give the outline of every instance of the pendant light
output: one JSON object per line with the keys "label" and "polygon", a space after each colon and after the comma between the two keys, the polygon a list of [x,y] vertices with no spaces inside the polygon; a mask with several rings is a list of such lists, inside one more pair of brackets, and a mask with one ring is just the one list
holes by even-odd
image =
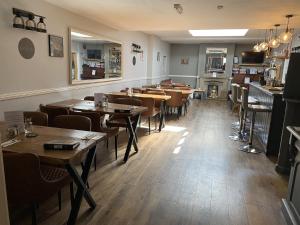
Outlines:
{"label": "pendant light", "polygon": [[275,27],[275,34],[271,39],[269,42],[269,47],[272,48],[278,48],[280,46],[280,42],[278,37],[277,36],[277,30],[280,25],[281,24],[276,24],[274,25]]}
{"label": "pendant light", "polygon": [[292,19],[293,15],[286,15],[287,21],[287,26],[285,32],[281,33],[279,37],[281,43],[290,43],[291,39],[292,41],[293,34],[292,29],[289,28],[289,21],[291,17]]}
{"label": "pendant light", "polygon": [[254,45],[253,50],[255,52],[260,52],[261,50],[260,44],[256,43],[258,44]]}
{"label": "pendant light", "polygon": [[260,50],[263,51],[267,51],[269,46],[268,47],[267,36],[267,28],[265,31],[265,38],[263,42],[261,42],[259,46],[260,46]]}

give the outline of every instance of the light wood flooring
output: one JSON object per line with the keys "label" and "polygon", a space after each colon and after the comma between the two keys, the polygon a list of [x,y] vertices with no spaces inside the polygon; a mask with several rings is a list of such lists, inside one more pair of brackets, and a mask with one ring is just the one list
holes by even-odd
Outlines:
{"label": "light wood flooring", "polygon": [[[288,178],[278,175],[274,170],[275,164],[263,154],[255,155],[245,153],[237,150],[241,144],[230,140],[228,136],[231,132],[231,123],[237,119],[231,112],[226,102],[222,101],[208,101],[193,100],[187,115],[181,117],[178,121],[174,116],[167,120],[166,128],[160,133],[153,131],[149,136],[146,129],[140,128],[139,133],[139,153],[131,155],[126,165],[122,163],[126,141],[126,132],[122,133],[119,145],[119,157],[117,161],[114,160],[113,140],[111,140],[109,151],[104,147],[98,148],[98,168],[96,172],[92,170],[89,178],[90,190],[97,203],[96,209],[90,212],[84,199],[80,212],[77,225],[201,225],[281,225],[285,223],[281,213],[281,198],[286,196]],[[70,209],[69,194],[67,187],[63,192],[64,201],[62,211],[58,211],[56,196],[45,203],[41,204],[38,212],[39,224],[44,225],[62,225],[66,220]],[[30,224],[30,214],[27,210],[25,214],[19,215],[14,224]]]}

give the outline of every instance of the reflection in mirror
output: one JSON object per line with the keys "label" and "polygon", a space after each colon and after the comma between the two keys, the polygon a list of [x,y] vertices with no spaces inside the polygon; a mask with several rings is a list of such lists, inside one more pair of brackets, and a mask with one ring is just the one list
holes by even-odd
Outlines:
{"label": "reflection in mirror", "polygon": [[227,48],[207,48],[206,51],[206,73],[224,73],[225,71],[226,64]]}
{"label": "reflection in mirror", "polygon": [[80,83],[84,83],[104,81],[108,79],[112,80],[117,78],[121,78],[122,74],[121,58],[122,48],[121,44],[111,40],[94,35],[88,34],[84,32],[73,29],[70,29],[71,45],[70,47],[71,51],[70,56],[71,76],[72,84]]}

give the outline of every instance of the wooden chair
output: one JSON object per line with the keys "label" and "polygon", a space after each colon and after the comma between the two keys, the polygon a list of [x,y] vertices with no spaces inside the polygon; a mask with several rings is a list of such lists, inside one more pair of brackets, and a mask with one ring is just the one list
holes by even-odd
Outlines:
{"label": "wooden chair", "polygon": [[[146,91],[146,94],[161,95],[166,95],[165,91],[161,90],[153,91],[155,90],[148,90],[150,91]],[[160,110],[161,104],[161,100],[155,100],[155,107]]]}
{"label": "wooden chair", "polygon": [[128,92],[129,88],[125,88],[125,89],[120,90],[120,92]]}
{"label": "wooden chair", "polygon": [[94,96],[87,96],[83,98],[85,99],[83,100],[94,101]]}
{"label": "wooden chair", "polygon": [[135,93],[142,93],[142,89],[138,88],[132,88],[132,92]]}
{"label": "wooden chair", "polygon": [[46,200],[58,192],[59,205],[59,209],[61,209],[61,190],[65,185],[70,184],[71,204],[73,201],[73,187],[71,179],[66,170],[58,168],[44,166],[40,164],[39,156],[29,153],[4,153],[3,158],[6,181],[7,196],[8,202],[11,206],[22,205],[31,205],[32,211],[32,223],[33,225],[37,224],[37,220],[36,209],[38,204]]}
{"label": "wooden chair", "polygon": [[177,86],[175,87],[174,88],[174,89],[181,90],[191,90],[191,87],[187,86]]}
{"label": "wooden chair", "polygon": [[149,130],[148,128],[149,135],[151,131],[151,118],[155,117],[155,130],[156,128],[156,117],[160,114],[160,110],[156,109],[155,104],[155,100],[152,98],[143,98],[142,101],[142,106],[146,107],[149,109],[141,114],[143,115],[141,116],[149,118],[148,119],[148,124]]}
{"label": "wooden chair", "polygon": [[174,108],[178,109],[177,110],[177,119],[182,113],[182,108],[184,104],[184,101],[183,96],[181,92],[169,91],[165,91],[166,93],[166,95],[171,96],[171,99],[167,100],[166,104],[168,108],[172,110]]}
{"label": "wooden chair", "polygon": [[55,117],[54,122],[55,127],[68,129],[83,130],[87,131],[91,131],[91,119],[87,117],[83,116],[75,115],[62,115]]}
{"label": "wooden chair", "polygon": [[[118,104],[122,104],[136,106],[140,106],[142,105],[142,101],[138,99],[130,97],[127,97],[123,98],[115,98],[109,99],[114,103]],[[112,115],[106,123],[108,127],[121,127],[126,128],[126,132],[127,130],[127,124],[123,117],[122,116],[118,116]],[[138,116],[135,116],[131,118],[132,123],[138,122]]]}
{"label": "wooden chair", "polygon": [[23,113],[25,121],[27,118],[31,118],[31,121],[33,125],[42,126],[48,126],[48,115],[46,113],[34,111],[28,111]]}
{"label": "wooden chair", "polygon": [[48,116],[48,125],[52,127],[54,126],[54,121],[55,117],[62,115],[68,115],[69,113],[68,109],[67,108],[59,107],[48,106],[40,105],[40,111],[47,114]]}
{"label": "wooden chair", "polygon": [[[104,127],[102,125],[104,115],[101,114],[97,112],[90,112],[74,111],[70,111],[70,115],[77,115],[86,117],[90,118],[91,122],[91,129],[92,131],[106,133],[107,135],[107,149],[108,147],[108,142],[110,137],[114,137],[115,139],[115,158],[117,159],[118,144],[118,140],[119,128],[117,127],[112,128]],[[94,167],[96,171],[96,160],[97,162],[96,155],[95,154],[94,163]]]}

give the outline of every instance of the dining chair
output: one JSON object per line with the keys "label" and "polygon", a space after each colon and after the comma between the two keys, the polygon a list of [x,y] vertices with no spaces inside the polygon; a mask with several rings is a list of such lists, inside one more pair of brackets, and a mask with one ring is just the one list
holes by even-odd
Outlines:
{"label": "dining chair", "polygon": [[94,96],[87,96],[83,98],[85,99],[83,100],[94,101]]}
{"label": "dining chair", "polygon": [[54,120],[56,116],[64,115],[68,115],[69,113],[68,109],[63,107],[46,106],[41,104],[40,107],[40,111],[47,114],[48,116],[48,126],[54,127]]}
{"label": "dining chair", "polygon": [[140,88],[132,88],[132,92],[135,93],[142,93],[142,89]]}
{"label": "dining chair", "polygon": [[[166,95],[165,91],[161,90],[148,90],[147,89],[146,94],[159,95]],[[160,110],[161,106],[161,101],[163,100],[155,99],[155,107]]]}
{"label": "dining chair", "polygon": [[179,90],[191,90],[192,88],[188,86],[177,86],[175,87],[174,88],[174,89]]}
{"label": "dining chair", "polygon": [[166,95],[171,96],[171,99],[167,100],[166,104],[169,109],[171,109],[171,113],[172,111],[172,109],[176,108],[177,110],[177,119],[182,113],[182,108],[185,102],[184,101],[183,96],[181,92],[169,91],[166,90]]}
{"label": "dining chair", "polygon": [[[91,112],[73,111],[71,109],[70,114],[71,115],[75,115],[84,116],[90,118],[91,122],[91,131],[98,132],[106,133],[107,135],[107,147],[108,149],[109,139],[109,138],[114,137],[115,139],[115,157],[117,160],[118,142],[119,128],[117,127],[109,128],[111,127],[103,127],[102,122],[103,124],[104,115],[98,112]],[[95,154],[94,163],[94,167],[96,171],[96,160],[97,162],[96,155]]]}
{"label": "dining chair", "polygon": [[34,111],[25,111],[27,112],[23,112],[24,118],[25,121],[28,118],[30,118],[33,125],[42,126],[48,126],[48,114],[42,112]]}
{"label": "dining chair", "polygon": [[32,213],[32,224],[37,225],[37,215],[36,211],[38,204],[48,199],[55,194],[58,193],[59,206],[59,210],[61,210],[61,189],[68,184],[70,185],[71,205],[74,201],[73,196],[73,184],[71,178],[65,169],[47,166],[40,164],[39,157],[34,154],[28,153],[8,153],[4,152],[3,157],[4,167],[6,182],[7,197],[9,205],[16,206],[31,205]]}
{"label": "dining chair", "polygon": [[[119,127],[126,128],[126,133],[127,131],[127,126],[128,126],[123,116],[117,115],[112,115],[106,122],[107,126],[110,127]],[[142,101],[139,99],[131,97],[125,97],[121,98],[117,97],[119,98],[114,98],[110,100],[114,102],[112,103],[120,104],[136,106],[140,106],[142,105]],[[135,116],[131,118],[132,123],[137,123],[139,118],[139,116]],[[136,137],[137,139],[137,134]]]}
{"label": "dining chair", "polygon": [[61,128],[78,130],[91,131],[91,119],[87,117],[78,115],[62,115],[55,117],[54,122],[55,127]]}
{"label": "dining chair", "polygon": [[156,121],[157,117],[160,113],[160,109],[159,111],[155,106],[155,100],[152,98],[143,98],[142,101],[142,106],[149,108],[147,110],[141,114],[143,118],[144,117],[147,117],[148,119],[148,132],[150,136],[151,128],[151,118],[155,118],[155,130],[156,128]]}
{"label": "dining chair", "polygon": [[[92,123],[91,124],[91,119],[85,116],[75,115],[61,115],[54,118],[54,126],[59,128],[70,129],[78,130],[91,131]],[[83,162],[81,162],[81,166],[83,169]],[[87,182],[87,187],[89,187],[89,185]],[[93,162],[96,163],[96,161]]]}

